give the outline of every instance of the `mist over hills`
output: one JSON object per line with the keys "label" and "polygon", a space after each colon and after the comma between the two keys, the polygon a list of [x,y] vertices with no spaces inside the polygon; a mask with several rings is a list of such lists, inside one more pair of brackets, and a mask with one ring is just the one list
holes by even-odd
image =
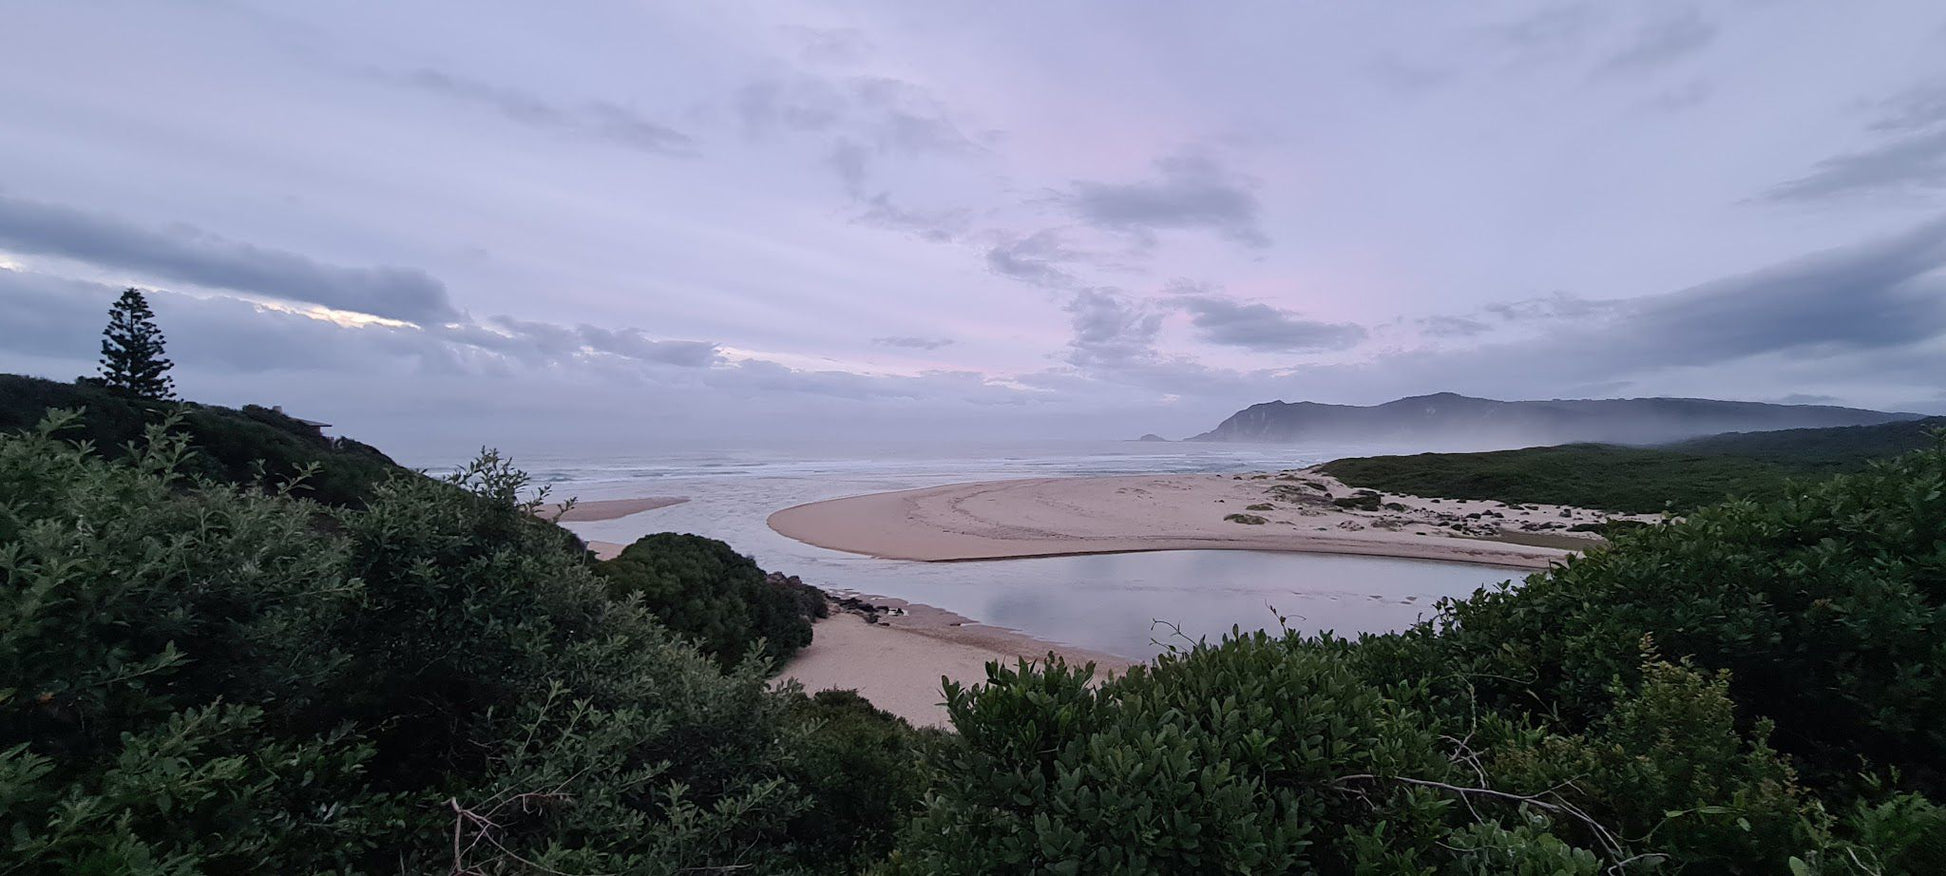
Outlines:
{"label": "mist over hills", "polygon": [[1212,430],[1187,439],[1194,441],[1282,443],[1303,442],[1389,443],[1410,442],[1417,445],[1479,449],[1584,442],[1639,445],[1658,444],[1723,433],[1870,425],[1919,419],[1921,415],[1818,405],[1795,405],[1683,398],[1503,401],[1442,392],[1369,406],[1274,401],[1253,405],[1230,416]]}

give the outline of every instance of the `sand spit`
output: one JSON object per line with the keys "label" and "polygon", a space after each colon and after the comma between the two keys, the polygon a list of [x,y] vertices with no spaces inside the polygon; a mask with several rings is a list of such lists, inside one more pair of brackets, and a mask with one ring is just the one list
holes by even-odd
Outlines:
{"label": "sand spit", "polygon": [[1568,507],[1433,499],[1356,490],[1324,474],[1308,469],[1270,473],[1165,475],[1031,479],[969,483],[843,498],[790,507],[770,515],[769,525],[780,534],[821,547],[894,559],[946,561],[1159,550],[1227,549],[1337,553],[1462,562],[1521,569],[1542,569],[1577,549],[1602,543],[1598,536],[1568,531],[1574,525],[1627,517]]}

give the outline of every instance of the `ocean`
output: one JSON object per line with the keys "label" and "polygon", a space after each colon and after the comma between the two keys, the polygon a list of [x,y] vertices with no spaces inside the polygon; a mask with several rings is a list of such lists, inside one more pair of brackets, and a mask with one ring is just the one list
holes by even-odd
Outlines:
{"label": "ocean", "polygon": [[[1244,551],[1181,551],[941,563],[884,560],[814,547],[776,534],[764,521],[775,510],[823,499],[960,482],[1015,478],[1156,473],[1222,473],[1287,469],[1372,451],[1368,448],[1169,443],[1124,441],[784,449],[717,449],[634,455],[587,456],[534,454],[514,460],[557,498],[597,499],[686,495],[685,503],[612,520],[565,524],[584,539],[626,543],[653,532],[687,532],[724,540],[768,570],[789,573],[825,589],[893,597],[943,608],[980,622],[1014,629],[1041,639],[1138,659],[1203,636],[1214,639],[1234,628],[1351,633],[1396,630],[1432,613],[1434,602],[1524,573],[1465,564],[1366,557]],[[458,460],[411,460],[433,473],[450,470]]]}

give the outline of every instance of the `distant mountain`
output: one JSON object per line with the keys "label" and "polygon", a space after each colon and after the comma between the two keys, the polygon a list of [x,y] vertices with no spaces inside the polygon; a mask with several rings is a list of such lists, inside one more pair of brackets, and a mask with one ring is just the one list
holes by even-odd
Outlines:
{"label": "distant mountain", "polygon": [[1672,398],[1524,401],[1502,401],[1442,393],[1407,398],[1370,407],[1275,401],[1254,405],[1233,415],[1212,430],[1187,440],[1277,443],[1408,443],[1429,446],[1487,448],[1590,442],[1647,445],[1722,433],[1867,425],[1921,419],[1919,414],[1882,412],[1840,407]]}

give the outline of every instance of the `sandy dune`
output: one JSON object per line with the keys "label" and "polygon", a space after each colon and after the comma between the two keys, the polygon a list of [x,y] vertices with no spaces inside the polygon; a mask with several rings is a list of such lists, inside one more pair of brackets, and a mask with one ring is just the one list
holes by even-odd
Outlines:
{"label": "sandy dune", "polygon": [[[1567,525],[1605,520],[1609,515],[1579,509],[1381,495],[1379,510],[1367,511],[1337,507],[1332,501],[1357,492],[1324,474],[1305,470],[1237,475],[1163,475],[1035,479],[971,483],[843,498],[790,507],[772,514],[768,524],[779,533],[821,547],[888,558],[937,561],[1156,550],[1231,549],[1341,553],[1464,562],[1524,569],[1544,568],[1576,548],[1600,544],[1599,538],[1565,532]],[[1235,513],[1263,518],[1255,525],[1225,519]]]}

